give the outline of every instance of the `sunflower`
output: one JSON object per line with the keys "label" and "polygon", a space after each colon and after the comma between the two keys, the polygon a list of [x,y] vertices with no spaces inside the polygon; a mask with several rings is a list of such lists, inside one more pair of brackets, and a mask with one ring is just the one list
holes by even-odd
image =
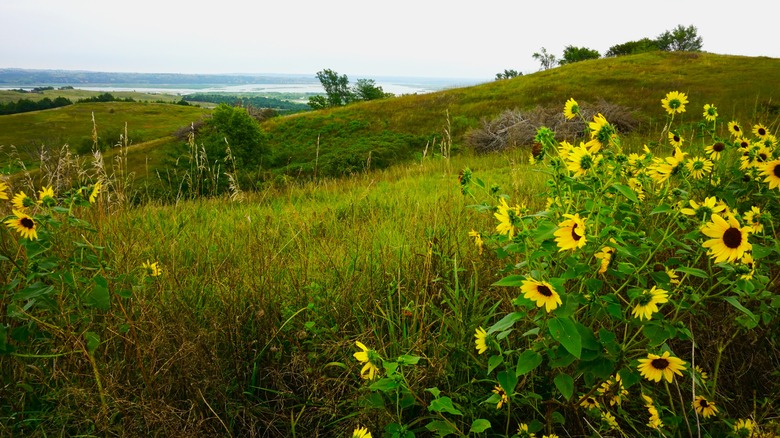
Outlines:
{"label": "sunflower", "polygon": [[600,274],[604,274],[607,270],[611,262],[612,256],[616,249],[608,246],[603,246],[601,250],[594,255],[600,262],[600,267],[597,273]]}
{"label": "sunflower", "polygon": [[142,268],[145,269],[148,274],[153,277],[157,277],[161,275],[162,271],[157,261],[151,263],[150,264],[148,260],[142,264]]}
{"label": "sunflower", "polygon": [[704,150],[710,160],[717,161],[721,158],[722,153],[726,147],[723,142],[717,142],[711,145],[706,146]]}
{"label": "sunflower", "polygon": [[740,148],[746,150],[750,148],[751,144],[750,140],[746,138],[739,138],[736,142],[736,143]]}
{"label": "sunflower", "polygon": [[706,104],[705,106],[704,104],[704,110],[703,117],[707,120],[711,122],[715,121],[718,115],[717,109],[715,106],[710,104]]}
{"label": "sunflower", "polygon": [[607,426],[611,429],[616,429],[619,427],[617,422],[616,419],[613,414],[610,413],[605,411],[601,413],[601,418],[603,422],[607,424]]}
{"label": "sunflower", "polygon": [[594,122],[589,122],[588,126],[591,133],[591,139],[597,141],[599,145],[605,147],[612,142],[617,132],[615,127],[607,121],[605,117],[600,113],[593,117]]}
{"label": "sunflower", "polygon": [[573,177],[576,178],[583,176],[592,168],[597,164],[598,160],[593,153],[590,152],[585,144],[581,142],[579,146],[571,150],[567,156],[566,161],[566,166],[569,171],[573,172]]}
{"label": "sunflower", "polygon": [[752,246],[747,240],[751,227],[741,227],[736,218],[732,215],[727,216],[728,221],[716,213],[711,216],[711,221],[702,226],[701,230],[703,234],[711,238],[702,244],[704,248],[709,248],[708,254],[714,259],[715,263],[720,263],[726,261],[733,262],[741,258],[745,252],[751,250]]}
{"label": "sunflower", "polygon": [[472,229],[469,233],[468,232],[469,237],[473,237],[475,242],[475,245],[478,249],[480,255],[484,254],[483,253],[483,247],[484,243],[483,241],[480,233]]}
{"label": "sunflower", "polygon": [[654,158],[653,163],[648,168],[648,176],[660,184],[664,184],[671,176],[677,174],[685,160],[687,153],[683,153],[679,148],[675,148],[675,152],[672,157],[660,158]]}
{"label": "sunflower", "polygon": [[661,356],[650,353],[646,359],[639,359],[639,364],[638,369],[641,375],[649,381],[660,382],[663,377],[671,384],[673,381],[674,374],[682,376],[682,370],[686,369],[685,362],[678,358],[670,356],[670,352],[666,351]]}
{"label": "sunflower", "polygon": [[360,373],[362,379],[373,380],[379,372],[379,369],[377,363],[381,361],[381,357],[375,351],[370,349],[360,342],[356,340],[356,346],[360,348],[363,351],[355,352],[352,356],[364,365]]}
{"label": "sunflower", "polygon": [[9,199],[8,192],[7,194],[8,187],[6,183],[1,181],[0,182],[0,199],[3,200],[7,200]]}
{"label": "sunflower", "polygon": [[733,428],[735,433],[740,436],[752,436],[753,432],[756,428],[756,424],[753,420],[749,419],[740,419],[734,424]]}
{"label": "sunflower", "polygon": [[637,298],[638,303],[633,309],[632,314],[635,318],[639,318],[640,320],[647,319],[648,321],[652,318],[652,314],[659,311],[658,304],[660,304],[668,302],[668,291],[661,289],[657,289],[655,285],[649,290],[644,290]]}
{"label": "sunflower", "polygon": [[51,186],[45,187],[40,191],[39,190],[39,195],[38,204],[43,204],[47,205],[52,205],[56,202],[55,195],[53,190],[53,186],[49,185]]}
{"label": "sunflower", "polygon": [[558,153],[561,159],[566,161],[570,153],[574,148],[574,146],[570,143],[564,140],[565,141],[560,142],[558,148]]}
{"label": "sunflower", "polygon": [[694,157],[686,162],[686,167],[693,178],[697,180],[702,179],[706,175],[712,172],[713,167],[713,163],[705,158],[701,157]]}
{"label": "sunflower", "polygon": [[562,302],[559,294],[554,290],[553,286],[546,282],[540,282],[530,278],[523,281],[521,288],[524,298],[534,301],[538,307],[546,306],[545,308],[548,313],[557,308]]}
{"label": "sunflower", "polygon": [[668,138],[671,145],[677,147],[677,148],[682,147],[684,140],[678,133],[670,131],[668,134]]}
{"label": "sunflower", "polygon": [[730,133],[734,136],[739,138],[743,136],[743,131],[740,125],[736,121],[732,121],[728,123],[728,129]]}
{"label": "sunflower", "polygon": [[680,281],[678,276],[674,269],[666,269],[665,272],[669,278],[669,284],[672,285],[676,285],[680,284]]}
{"label": "sunflower", "polygon": [[684,215],[695,216],[706,222],[713,213],[723,213],[726,209],[726,205],[723,203],[718,201],[716,197],[708,197],[700,204],[693,200],[688,201],[691,208],[683,208],[679,211]]}
{"label": "sunflower", "polygon": [[579,214],[572,215],[568,214],[563,214],[567,219],[558,224],[559,229],[555,231],[554,235],[556,236],[555,240],[559,248],[559,251],[569,250],[575,250],[584,246],[587,240],[585,234],[585,223],[583,219],[579,217]]}
{"label": "sunflower", "polygon": [[676,113],[680,113],[685,112],[685,106],[688,102],[686,94],[676,91],[668,92],[666,96],[661,102],[663,107],[669,115],[673,115]]}
{"label": "sunflower", "polygon": [[37,225],[35,221],[32,217],[21,211],[17,210],[12,210],[16,217],[5,221],[5,223],[8,227],[16,230],[24,238],[31,240],[35,240],[38,238],[37,233]]}
{"label": "sunflower", "polygon": [[529,428],[528,424],[524,423],[519,423],[518,428],[517,435],[521,438],[536,438],[536,437],[535,433],[531,432],[529,432]]}
{"label": "sunflower", "polygon": [[580,109],[578,104],[572,97],[565,103],[564,110],[564,116],[569,120],[573,119],[576,115],[580,114]]}
{"label": "sunflower", "polygon": [[509,402],[509,399],[506,392],[501,386],[497,385],[496,385],[492,391],[492,392],[498,396],[498,399],[496,408],[499,409],[505,404]]}
{"label": "sunflower", "polygon": [[757,124],[753,126],[752,133],[757,137],[763,140],[764,139],[769,135],[769,132],[766,127],[762,124]]}
{"label": "sunflower", "polygon": [[96,200],[98,195],[99,195],[102,185],[100,181],[99,181],[94,184],[94,185],[91,193],[89,197],[89,202],[93,204]]}
{"label": "sunflower", "polygon": [[621,378],[619,374],[616,374],[612,377],[611,377],[601,384],[597,391],[598,391],[599,395],[606,398],[611,406],[620,405],[622,404],[623,397],[627,396],[628,392],[623,386]]}
{"label": "sunflower", "polygon": [[755,273],[755,261],[750,253],[745,253],[745,254],[740,261],[743,268],[737,272],[741,272],[740,279],[748,280],[752,279]]}
{"label": "sunflower", "polygon": [[761,222],[761,212],[760,207],[752,206],[750,211],[744,212],[743,218],[746,224],[748,224],[751,228],[751,233],[760,233],[764,231],[764,226]]}
{"label": "sunflower", "polygon": [[770,189],[779,188],[780,190],[780,160],[775,160],[767,162],[763,165],[763,169],[760,175],[764,175],[766,177],[764,181],[768,183]]}
{"label": "sunflower", "polygon": [[580,402],[580,406],[584,408],[589,410],[592,409],[598,409],[600,405],[599,404],[597,400],[593,397],[589,396],[587,396]]}
{"label": "sunflower", "polygon": [[13,196],[12,202],[13,208],[19,211],[24,211],[27,207],[35,204],[24,192],[20,192]]}
{"label": "sunflower", "polygon": [[487,342],[487,333],[482,327],[478,327],[475,331],[475,344],[478,354],[482,354],[488,350]]}
{"label": "sunflower", "polygon": [[707,418],[718,413],[718,410],[713,401],[708,401],[705,397],[701,396],[696,396],[692,404],[695,410],[695,412],[701,415],[705,418]]}
{"label": "sunflower", "polygon": [[352,438],[372,438],[372,436],[368,429],[364,427],[358,427],[353,431]]}
{"label": "sunflower", "polygon": [[516,230],[514,223],[515,218],[520,214],[520,207],[516,206],[512,208],[509,207],[505,199],[501,197],[500,204],[497,208],[497,210],[494,214],[494,218],[498,219],[499,223],[496,227],[496,231],[503,235],[507,235],[510,240],[514,237]]}
{"label": "sunflower", "polygon": [[629,178],[627,181],[629,187],[634,191],[636,195],[639,200],[644,200],[645,196],[643,186],[640,180],[636,178]]}
{"label": "sunflower", "polygon": [[701,367],[697,365],[697,366],[694,367],[694,372],[700,377],[702,381],[706,381],[708,378],[708,373],[704,371]]}

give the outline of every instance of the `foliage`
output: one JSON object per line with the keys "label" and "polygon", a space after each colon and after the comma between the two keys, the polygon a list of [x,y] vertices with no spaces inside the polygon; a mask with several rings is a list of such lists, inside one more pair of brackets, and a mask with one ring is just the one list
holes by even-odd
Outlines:
{"label": "foliage", "polygon": [[381,86],[376,86],[374,79],[358,79],[356,83],[352,88],[352,94],[355,101],[367,101],[392,97],[395,96],[391,93],[385,93]]}
{"label": "foliage", "polygon": [[563,56],[559,61],[560,66],[586,60],[600,58],[600,55],[598,51],[584,47],[578,47],[569,45],[564,48]]}
{"label": "foliage", "polygon": [[497,73],[496,76],[496,80],[510,79],[515,77],[522,76],[522,73],[517,71],[513,69],[505,69],[503,73]]}
{"label": "foliage", "polygon": [[247,108],[251,107],[258,108],[270,108],[290,113],[305,111],[310,109],[308,105],[303,104],[280,99],[262,96],[252,96],[217,93],[196,93],[184,96],[182,99],[188,102],[207,102],[220,104],[221,103],[240,106]]}
{"label": "foliage", "polygon": [[656,41],[660,49],[666,51],[680,51],[697,52],[701,51],[703,40],[698,34],[697,28],[693,25],[687,26],[679,25],[670,31],[668,30],[657,37]]}
{"label": "foliage", "polygon": [[4,104],[0,103],[0,115],[5,115],[35,111],[61,107],[73,104],[69,99],[62,97],[58,97],[53,100],[47,97],[37,101],[33,101],[28,99],[21,99],[16,102],[11,102]]}
{"label": "foliage", "polygon": [[540,70],[547,70],[556,66],[558,62],[555,55],[547,52],[546,48],[542,47],[540,52],[535,52],[532,56],[532,58],[540,62]]}
{"label": "foliage", "polygon": [[352,92],[349,87],[349,78],[345,75],[339,76],[336,72],[330,69],[324,69],[315,74],[325,90],[326,96],[315,96],[309,99],[309,106],[313,109],[319,109],[343,106],[353,101],[354,97]]}
{"label": "foliage", "polygon": [[110,93],[106,92],[107,93],[102,93],[96,96],[91,97],[87,98],[79,99],[76,103],[83,103],[106,102],[136,102],[133,98],[129,97],[121,98],[117,98]]}
{"label": "foliage", "polygon": [[206,152],[210,157],[222,159],[226,157],[225,149],[229,146],[239,168],[249,168],[259,165],[268,151],[264,141],[264,136],[257,121],[251,117],[246,109],[220,104],[213,112],[212,117],[206,124],[203,130]]}
{"label": "foliage", "polygon": [[606,57],[620,56],[637,54],[660,50],[660,48],[657,41],[649,38],[643,38],[637,41],[631,41],[611,46],[605,54]]}

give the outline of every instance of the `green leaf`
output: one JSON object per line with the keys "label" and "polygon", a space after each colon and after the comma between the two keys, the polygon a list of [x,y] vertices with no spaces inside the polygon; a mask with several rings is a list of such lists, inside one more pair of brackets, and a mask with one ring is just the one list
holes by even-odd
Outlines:
{"label": "green leaf", "polygon": [[497,374],[497,379],[499,383],[508,395],[512,395],[517,384],[518,380],[517,375],[513,372],[506,371],[502,371]]}
{"label": "green leaf", "polygon": [[761,259],[767,256],[773,252],[774,248],[762,246],[757,244],[752,244],[752,255],[755,260]]}
{"label": "green leaf", "polygon": [[526,350],[519,356],[515,373],[518,377],[526,374],[530,372],[540,365],[543,359],[541,355],[533,350]]}
{"label": "green leaf", "polygon": [[87,343],[87,349],[90,354],[94,354],[95,351],[100,344],[100,338],[98,334],[93,332],[85,332],[84,336]]}
{"label": "green leaf", "polygon": [[543,221],[538,224],[536,229],[534,233],[534,240],[538,243],[553,238],[555,232],[558,228],[557,224],[547,221]]}
{"label": "green leaf", "polygon": [[489,374],[498,366],[502,363],[503,363],[503,356],[499,355],[494,355],[489,358],[488,365],[488,374]]}
{"label": "green leaf", "polygon": [[92,289],[88,294],[86,298],[86,305],[88,306],[97,308],[103,310],[108,310],[110,307],[110,295],[107,286],[107,281],[102,276],[98,275],[94,279],[95,284]]}
{"label": "green leaf", "polygon": [[402,365],[414,365],[418,363],[420,359],[420,357],[419,356],[407,355],[402,355],[397,358],[397,362]]}
{"label": "green leaf", "polygon": [[446,422],[437,420],[430,423],[426,425],[426,429],[432,432],[434,432],[443,437],[448,435],[457,433],[457,430],[453,426]]}
{"label": "green leaf", "polygon": [[13,300],[27,300],[49,294],[51,292],[55,289],[53,286],[43,284],[42,282],[37,282],[19,291],[14,294]]}
{"label": "green leaf", "polygon": [[685,273],[695,277],[704,278],[709,278],[709,276],[706,272],[702,270],[697,268],[681,267],[677,267],[674,271]]}
{"label": "green leaf", "polygon": [[434,387],[430,388],[426,388],[425,391],[430,393],[435,397],[433,398],[438,398],[440,395],[440,391],[437,387]]}
{"label": "green leaf", "polygon": [[567,351],[577,358],[581,357],[582,344],[581,343],[581,337],[576,325],[573,321],[567,318],[557,318],[550,319],[548,326],[551,336],[557,341],[561,343]]}
{"label": "green leaf", "polygon": [[515,323],[523,318],[523,314],[516,312],[512,312],[503,318],[488,329],[487,333],[490,334],[494,333],[498,331],[503,331],[508,329],[512,327]]}
{"label": "green leaf", "polygon": [[462,416],[464,414],[454,407],[451,399],[446,396],[442,396],[444,397],[437,398],[432,401],[428,408],[429,411],[434,412],[444,412],[456,415]]}
{"label": "green leaf", "polygon": [[615,182],[612,186],[620,192],[624,196],[630,200],[635,203],[639,203],[639,200],[633,190],[629,187]]}
{"label": "green leaf", "polygon": [[483,432],[488,429],[491,428],[491,424],[488,420],[484,419],[476,419],[472,424],[469,433],[479,433]]}
{"label": "green leaf", "polygon": [[724,300],[739,310],[743,313],[748,317],[747,324],[742,323],[749,329],[754,328],[758,325],[758,317],[751,311],[745,307],[740,303],[736,297],[725,297]]}
{"label": "green leaf", "polygon": [[526,277],[521,275],[510,275],[494,283],[493,282],[493,286],[500,286],[517,287],[522,286],[523,281],[525,281]]}
{"label": "green leaf", "polygon": [[389,378],[383,378],[370,385],[369,389],[376,391],[380,391],[384,392],[393,391],[399,387],[399,383],[393,379]]}
{"label": "green leaf", "polygon": [[650,213],[651,215],[663,213],[668,213],[674,210],[667,204],[662,204],[654,208]]}
{"label": "green leaf", "polygon": [[558,390],[559,390],[566,400],[568,400],[572,397],[574,390],[574,381],[572,377],[567,374],[559,374],[554,378],[554,382]]}

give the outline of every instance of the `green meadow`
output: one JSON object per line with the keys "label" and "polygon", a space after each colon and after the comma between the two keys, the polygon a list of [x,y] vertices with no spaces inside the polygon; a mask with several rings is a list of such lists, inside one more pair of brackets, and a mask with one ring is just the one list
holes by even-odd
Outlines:
{"label": "green meadow", "polygon": [[[776,78],[780,77],[780,60],[687,53],[649,53],[577,63],[512,79],[422,95],[400,97],[269,119],[260,124],[270,151],[259,172],[198,161],[198,135],[188,145],[173,133],[208,116],[209,109],[163,104],[114,102],[79,104],[53,110],[0,117],[0,138],[6,167],[1,204],[5,224],[0,239],[0,436],[360,436],[365,430],[375,437],[480,436],[497,437],[774,436],[780,433],[780,328],[780,242],[773,219],[780,214],[780,157]],[[581,118],[571,98],[582,104],[604,101],[629,108],[639,127],[622,134],[607,120],[584,118],[584,138],[562,140],[540,125],[532,145],[479,155],[466,144],[467,133],[506,110],[546,107]],[[166,188],[226,178],[231,188],[223,195],[191,199],[149,188],[174,157],[184,168]],[[93,127],[107,143],[104,160],[62,153],[62,144],[94,146]],[[42,163],[33,152],[44,144],[60,154],[56,163]],[[704,104],[717,106],[707,120]]]}

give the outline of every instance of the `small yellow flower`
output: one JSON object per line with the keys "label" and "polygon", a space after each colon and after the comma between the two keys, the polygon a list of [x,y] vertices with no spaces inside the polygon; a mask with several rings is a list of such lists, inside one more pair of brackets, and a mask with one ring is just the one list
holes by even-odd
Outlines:
{"label": "small yellow flower", "polygon": [[713,167],[713,163],[709,160],[702,157],[694,157],[686,162],[686,166],[692,178],[696,180],[702,179],[706,175],[711,174]]}
{"label": "small yellow flower", "polygon": [[496,408],[501,409],[503,405],[509,402],[509,399],[506,392],[501,386],[497,385],[496,385],[492,391],[494,394],[498,395],[499,400],[498,400]]}
{"label": "small yellow flower", "polygon": [[731,134],[735,137],[739,138],[743,136],[743,132],[741,127],[738,122],[734,121],[732,121],[728,123],[728,129]]}
{"label": "small yellow flower", "polygon": [[740,435],[743,431],[748,433],[745,435],[752,435],[752,433],[756,428],[756,424],[753,420],[749,419],[739,419],[734,425],[734,432]]}
{"label": "small yellow flower", "polygon": [[678,134],[670,131],[668,134],[668,138],[671,145],[677,147],[682,147],[684,140],[685,139]]}
{"label": "small yellow flower", "polygon": [[657,289],[655,285],[649,290],[644,290],[642,294],[637,297],[638,304],[635,307],[632,312],[633,316],[641,321],[644,319],[651,320],[653,314],[659,311],[658,304],[660,304],[668,302],[668,292],[662,289]]}
{"label": "small yellow flower", "polygon": [[580,402],[580,406],[584,408],[589,410],[592,409],[597,409],[599,408],[599,404],[597,400],[595,398],[589,396],[585,398]]}
{"label": "small yellow flower", "polygon": [[722,153],[725,151],[726,147],[724,143],[719,141],[711,145],[706,146],[704,150],[710,160],[717,161],[721,158]]}
{"label": "small yellow flower", "polygon": [[510,240],[514,237],[516,230],[514,223],[514,221],[520,214],[520,206],[517,206],[510,208],[504,198],[500,198],[500,204],[493,216],[500,222],[496,227],[496,231],[503,235],[506,235]]}
{"label": "small yellow flower", "polygon": [[780,189],[780,160],[774,160],[766,163],[762,166],[762,170],[761,175],[765,177],[764,181],[768,183],[770,189],[776,188]]}
{"label": "small yellow flower", "polygon": [[543,305],[548,313],[557,308],[562,302],[560,296],[549,283],[537,281],[529,277],[528,279],[524,280],[521,287],[525,298],[535,302],[537,307],[542,307]]}
{"label": "small yellow flower", "polygon": [[582,247],[586,244],[587,240],[585,233],[585,223],[578,213],[574,215],[566,214],[563,215],[567,219],[558,224],[559,229],[555,231],[555,240],[559,248],[559,251],[570,250],[575,250]]}
{"label": "small yellow flower", "polygon": [[487,337],[487,333],[482,327],[478,327],[475,332],[475,347],[480,355],[484,353],[484,352],[488,350],[487,341],[486,343]]}
{"label": "small yellow flower", "polygon": [[45,201],[47,205],[55,202],[55,195],[53,190],[53,186],[49,185],[51,186],[46,187],[39,191],[39,195],[38,204],[43,204]]}
{"label": "small yellow flower", "polygon": [[6,183],[2,181],[0,181],[0,200],[8,200],[9,196],[7,192],[8,191],[8,187]]}
{"label": "small yellow flower", "polygon": [[378,361],[381,359],[375,351],[370,349],[360,342],[356,340],[356,346],[360,348],[363,351],[355,352],[352,356],[364,365],[360,373],[362,379],[373,380],[379,372],[378,365],[373,362]]}
{"label": "small yellow flower", "polygon": [[752,131],[755,136],[761,139],[764,139],[770,134],[766,127],[762,124],[757,124],[753,127]]}
{"label": "small yellow flower", "polygon": [[153,277],[157,277],[161,275],[162,271],[157,261],[151,263],[150,264],[148,260],[142,264],[142,268],[145,269],[148,274]]}
{"label": "small yellow flower", "polygon": [[352,438],[372,438],[372,436],[368,429],[364,427],[358,427],[353,431]]}
{"label": "small yellow flower", "polygon": [[594,255],[594,257],[600,260],[600,267],[597,273],[600,274],[604,274],[607,270],[611,262],[612,256],[616,249],[608,246],[603,246],[601,250]]}
{"label": "small yellow flower", "polygon": [[715,106],[710,104],[706,104],[705,106],[704,104],[704,110],[703,117],[707,120],[711,122],[715,121],[718,115],[717,109]]}
{"label": "small yellow flower", "polygon": [[20,192],[13,196],[12,202],[13,208],[19,211],[25,211],[27,207],[35,204],[24,192]]}
{"label": "small yellow flower", "polygon": [[604,421],[610,429],[616,429],[618,428],[618,424],[614,415],[606,411],[601,413],[601,417],[602,421]]}
{"label": "small yellow flower", "polygon": [[764,226],[761,221],[761,212],[760,207],[752,206],[750,211],[744,212],[743,218],[746,224],[751,227],[751,231],[754,233],[760,233],[764,231]]}
{"label": "small yellow flower", "polygon": [[639,359],[639,363],[638,370],[643,377],[650,381],[659,382],[664,378],[671,384],[673,381],[674,373],[682,377],[682,370],[686,369],[685,362],[678,358],[670,356],[670,352],[666,351],[661,356],[650,353],[646,359]]}
{"label": "small yellow flower", "polygon": [[576,115],[580,114],[579,104],[571,97],[565,104],[564,109],[564,116],[569,120],[573,119]]}
{"label": "small yellow flower", "polygon": [[752,246],[748,241],[748,236],[751,230],[751,227],[741,227],[735,216],[727,215],[726,219],[717,214],[712,214],[711,221],[702,226],[701,232],[711,238],[702,244],[703,247],[708,248],[708,254],[714,259],[715,263],[728,262],[733,262],[741,258],[745,252],[751,250]]}
{"label": "small yellow flower", "polygon": [[685,106],[688,102],[686,94],[677,91],[673,91],[668,93],[662,101],[662,107],[666,110],[668,114],[673,115],[676,113],[680,113],[685,112]]}
{"label": "small yellow flower", "polygon": [[5,221],[5,224],[10,228],[18,232],[22,237],[30,240],[34,240],[38,239],[37,232],[37,225],[35,221],[32,217],[21,211],[16,210],[12,210],[16,217]]}
{"label": "small yellow flower", "polygon": [[91,193],[89,197],[89,202],[94,204],[100,192],[102,185],[100,181],[99,181],[94,184],[94,185]]}
{"label": "small yellow flower", "polygon": [[718,410],[713,401],[708,401],[705,397],[701,396],[696,396],[692,404],[692,405],[697,413],[705,418],[707,418],[718,413]]}

